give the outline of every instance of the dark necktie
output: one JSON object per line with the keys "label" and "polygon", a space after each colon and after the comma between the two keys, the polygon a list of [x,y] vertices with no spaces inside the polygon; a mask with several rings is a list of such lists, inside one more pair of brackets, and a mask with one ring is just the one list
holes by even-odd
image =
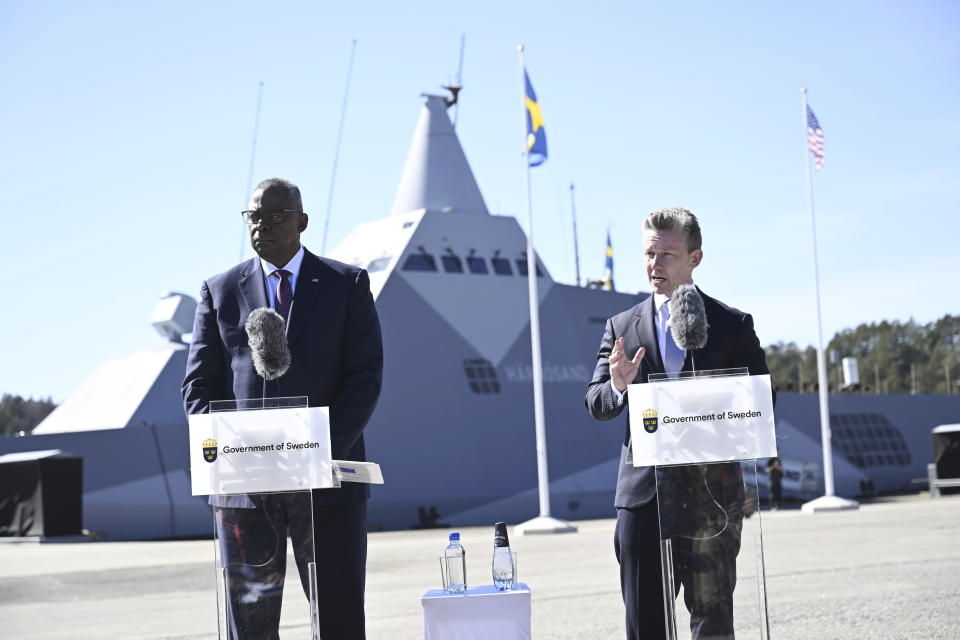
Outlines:
{"label": "dark necktie", "polygon": [[275,310],[287,321],[293,297],[291,284],[289,279],[292,274],[288,271],[283,269],[279,269],[273,272],[280,278],[280,282],[277,288],[276,297]]}

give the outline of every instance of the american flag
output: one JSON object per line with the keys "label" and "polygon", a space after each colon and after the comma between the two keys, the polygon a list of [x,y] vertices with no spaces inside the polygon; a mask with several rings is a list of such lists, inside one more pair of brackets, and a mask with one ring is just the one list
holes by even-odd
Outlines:
{"label": "american flag", "polygon": [[822,169],[824,162],[824,134],[813,111],[807,106],[807,128],[808,148],[815,158],[815,169],[818,170]]}

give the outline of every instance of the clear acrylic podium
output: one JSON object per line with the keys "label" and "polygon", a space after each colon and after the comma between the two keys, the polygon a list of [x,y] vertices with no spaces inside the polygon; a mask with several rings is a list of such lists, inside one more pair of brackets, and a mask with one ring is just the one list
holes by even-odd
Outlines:
{"label": "clear acrylic podium", "polygon": [[[196,433],[214,432],[203,441],[203,462],[191,462],[192,473],[210,477],[209,502],[213,509],[219,638],[223,640],[258,640],[262,638],[319,638],[318,583],[313,537],[314,533],[312,488],[339,488],[344,475],[350,482],[383,483],[378,464],[331,460],[328,422],[323,417],[319,437],[316,423],[319,411],[325,416],[325,409],[310,408],[306,397],[218,401],[211,403],[210,416],[198,419]],[[248,492],[242,488],[252,486],[282,487],[286,490]],[[246,432],[228,429],[244,423]],[[198,438],[191,423],[191,440]],[[294,556],[288,563],[288,548]]]}
{"label": "clear acrylic podium", "polygon": [[[656,405],[657,393],[669,395],[668,410],[634,406],[631,411],[642,412],[641,428],[647,435],[662,429],[657,445],[646,452],[657,459],[655,466],[659,520],[665,621],[668,639],[728,640],[750,638],[769,639],[762,525],[758,504],[757,459],[776,455],[771,402],[756,413],[742,395],[724,390],[751,382],[746,369],[684,372],[678,375],[651,374],[647,387],[649,405]],[[735,377],[739,380],[713,380],[711,388],[690,384],[695,380]],[[761,425],[753,414],[769,411],[769,422]],[[681,596],[684,606],[676,605]],[[769,375],[764,382],[769,390]]]}

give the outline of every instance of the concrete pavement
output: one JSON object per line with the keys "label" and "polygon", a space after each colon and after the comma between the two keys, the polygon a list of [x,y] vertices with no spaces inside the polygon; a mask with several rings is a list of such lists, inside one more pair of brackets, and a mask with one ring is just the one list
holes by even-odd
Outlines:
{"label": "concrete pavement", "polygon": [[[960,631],[960,495],[933,499],[922,495],[863,505],[859,511],[808,516],[796,511],[762,512],[771,634],[776,639],[868,638],[878,640],[923,639],[956,640]],[[59,544],[0,544],[0,637],[21,639],[104,638],[185,640],[217,637],[213,541],[192,541]],[[622,606],[612,542],[614,519],[577,522],[579,533],[510,539],[519,559],[519,578],[531,586],[533,597],[533,633],[535,638],[622,639]],[[411,640],[423,637],[419,596],[440,583],[438,558],[445,543],[445,530],[371,533],[367,585],[368,638],[372,640]],[[758,616],[751,533],[760,526],[755,516],[746,524],[737,594],[737,619]],[[468,581],[472,584],[488,583],[493,527],[461,529],[468,560]],[[307,618],[297,580],[288,581],[289,599],[284,611],[281,637],[306,638]]]}

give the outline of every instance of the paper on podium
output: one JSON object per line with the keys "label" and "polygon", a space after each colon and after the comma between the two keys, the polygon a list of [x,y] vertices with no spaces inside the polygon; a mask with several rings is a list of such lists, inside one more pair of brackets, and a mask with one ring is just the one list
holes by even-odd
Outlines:
{"label": "paper on podium", "polygon": [[332,488],[338,486],[331,459],[328,409],[324,407],[298,407],[294,408],[230,411],[189,415],[189,428],[192,495],[241,494],[307,490],[315,488]]}
{"label": "paper on podium", "polygon": [[633,466],[663,466],[769,458],[777,456],[770,375],[747,376],[707,377],[629,385],[629,409]]}
{"label": "paper on podium", "polygon": [[379,464],[371,462],[349,461],[333,460],[333,465],[341,482],[349,482],[371,484],[384,484],[382,472]]}

